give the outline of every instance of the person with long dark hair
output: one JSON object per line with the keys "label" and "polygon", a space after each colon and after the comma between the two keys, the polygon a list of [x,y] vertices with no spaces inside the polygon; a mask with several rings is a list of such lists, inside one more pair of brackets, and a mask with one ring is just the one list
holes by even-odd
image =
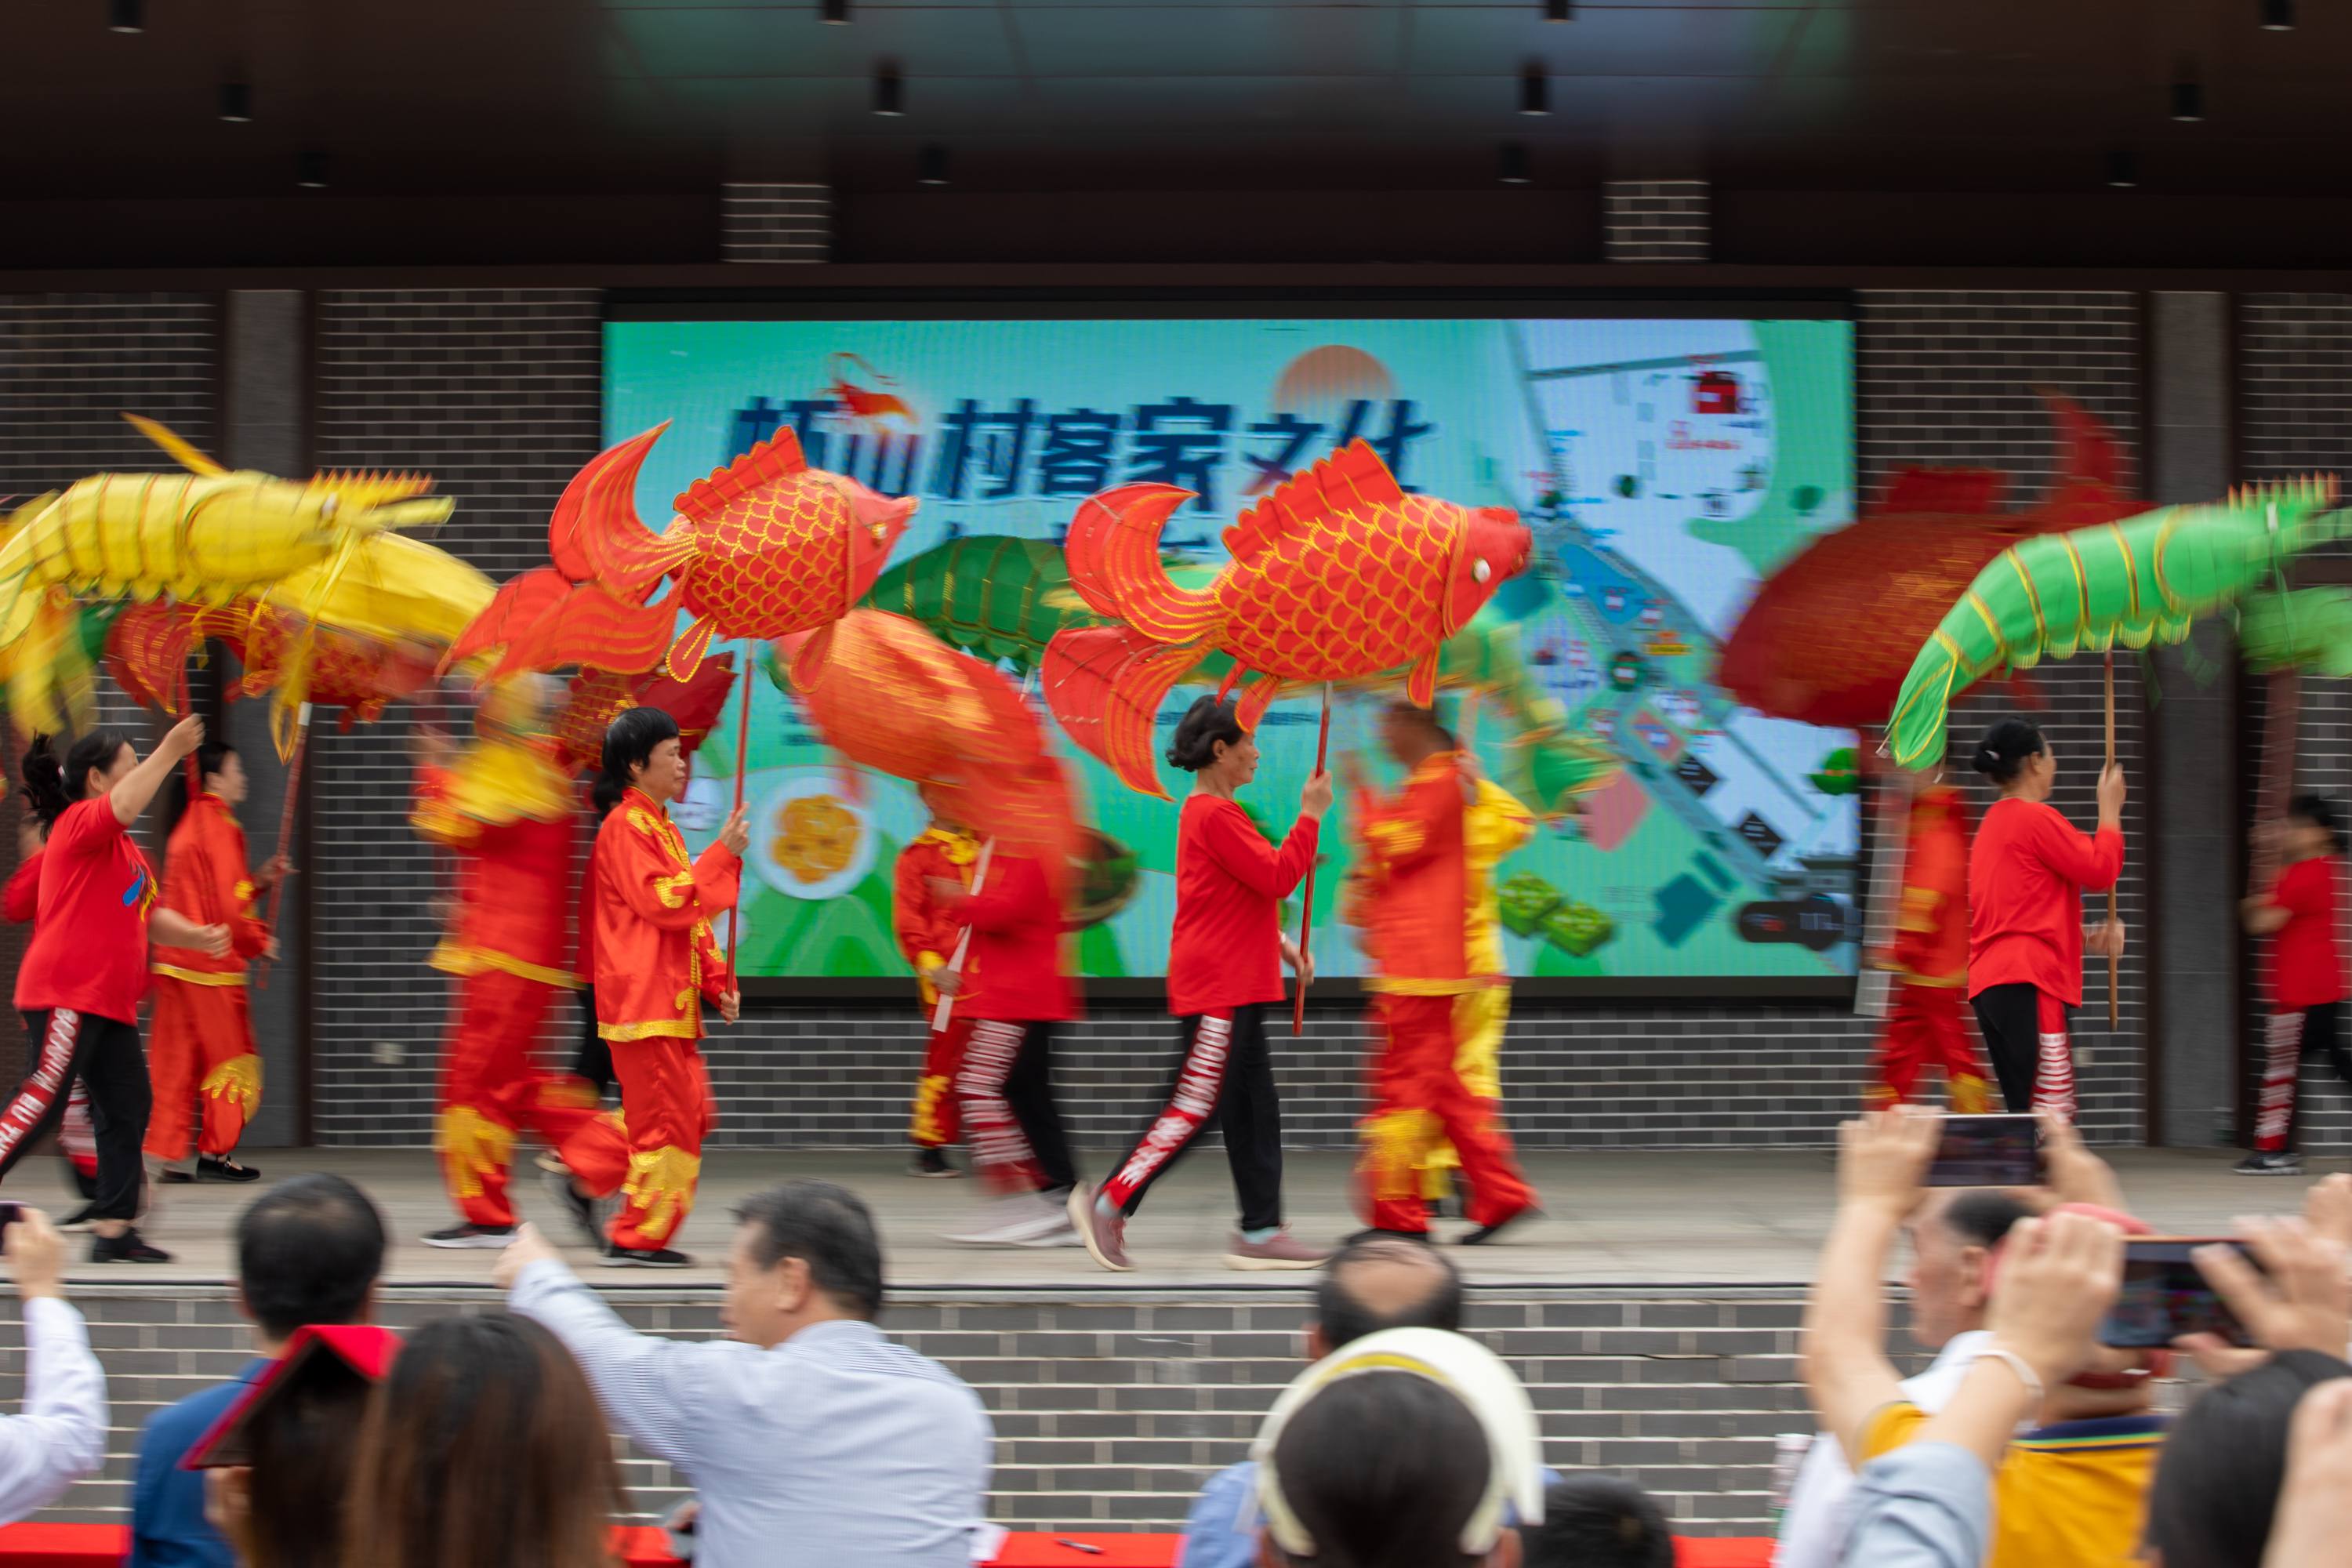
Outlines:
{"label": "person with long dark hair", "polygon": [[599,830],[591,864],[598,1030],[614,1049],[626,1135],[606,1135],[604,1118],[564,1146],[570,1177],[560,1185],[579,1219],[593,1225],[593,1201],[620,1192],[627,1200],[603,1232],[606,1265],[677,1268],[690,1260],[667,1245],[691,1210],[698,1178],[701,1147],[715,1111],[700,1049],[706,1003],[731,1024],[741,1002],[712,931],[712,918],[735,907],[748,832],[742,809],[735,809],[700,858],[690,857],[667,807],[683,790],[687,774],[677,721],[660,709],[641,706],[620,713],[606,731],[598,795],[616,802]]}
{"label": "person with long dark hair", "polygon": [[[2119,876],[2126,853],[2120,820],[2126,785],[2119,766],[2109,762],[2097,782],[2097,831],[2085,837],[2048,802],[2057,772],[2054,752],[2040,730],[2028,721],[2010,718],[1993,726],[1973,754],[1972,766],[2000,787],[2001,796],[1986,811],[1970,850],[1969,868],[1970,932],[1968,979],[1971,1002],[2009,1111],[2050,1110],[2072,1121],[2077,1106],[2069,1016],[2081,1004],[2084,949],[2081,893],[2111,889]],[[2119,955],[2126,933],[2120,921],[2105,921],[2091,936],[2092,952]]]}
{"label": "person with long dark hair", "polygon": [[[257,898],[287,871],[283,857],[275,857],[257,872],[248,868],[245,836],[234,811],[247,798],[247,778],[235,748],[225,742],[208,741],[197,752],[198,793],[180,789],[181,813],[167,842],[162,906],[193,921],[226,925],[232,951],[223,958],[159,942],[152,966],[155,995],[149,1063],[155,1105],[147,1131],[144,1152],[163,1166],[161,1181],[204,1179],[242,1183],[257,1179],[258,1171],[236,1160],[233,1152],[261,1098],[262,1071],[253,1036],[247,991],[248,961],[274,952],[275,942]],[[172,1168],[189,1155],[192,1124],[201,1117],[194,1173]]]}
{"label": "person with long dark hair", "polygon": [[1280,930],[1279,905],[1312,870],[1321,819],[1332,802],[1331,778],[1318,769],[1301,788],[1299,814],[1279,847],[1269,844],[1234,797],[1255,775],[1259,753],[1253,737],[1239,725],[1234,703],[1203,696],[1181,719],[1166,760],[1197,778],[1181,809],[1176,860],[1177,896],[1168,969],[1169,1008],[1179,1019],[1182,1050],[1165,1103],[1097,1194],[1081,1183],[1068,1199],[1072,1222],[1094,1259],[1108,1270],[1129,1270],[1123,1229],[1152,1183],[1183,1153],[1214,1113],[1223,1132],[1240,1209],[1238,1227],[1226,1250],[1227,1266],[1251,1270],[1313,1268],[1326,1255],[1289,1237],[1282,1220],[1279,1107],[1265,1027],[1265,1007],[1282,999],[1284,961],[1311,979],[1312,963]]}
{"label": "person with long dark hair", "polygon": [[90,1096],[99,1161],[90,1261],[165,1262],[170,1256],[142,1240],[135,1227],[143,1176],[141,1149],[152,1107],[151,1088],[138,1028],[138,1006],[148,987],[151,939],[219,957],[230,950],[226,926],[197,924],[157,904],[153,873],[129,830],[179,762],[204,742],[204,721],[194,715],[178,722],[144,762],[118,732],[101,729],[82,736],[60,760],[44,738],[37,739],[23,765],[24,783],[36,811],[48,826],[34,934],[19,968],[15,998],[31,1033],[31,1066],[23,1084],[0,1113],[0,1177],[60,1121],[72,1079],[80,1076]]}
{"label": "person with long dark hair", "polygon": [[551,1331],[528,1318],[499,1311],[439,1318],[412,1333],[370,1399],[352,1468],[342,1568],[605,1568],[614,1562],[609,1533],[625,1501],[608,1428],[581,1365]]}

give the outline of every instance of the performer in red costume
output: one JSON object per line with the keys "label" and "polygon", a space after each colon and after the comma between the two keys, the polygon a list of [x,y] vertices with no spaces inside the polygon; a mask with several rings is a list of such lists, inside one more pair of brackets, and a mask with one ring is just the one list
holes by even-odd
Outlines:
{"label": "performer in red costume", "polygon": [[931,877],[926,889],[932,901],[971,931],[953,1012],[967,1036],[954,1087],[976,1173],[997,1202],[982,1224],[947,1238],[964,1245],[1046,1247],[1079,1244],[1067,1215],[1067,1197],[1076,1182],[1065,1129],[1051,1088],[1051,1047],[1057,1026],[1079,1015],[1064,956],[1067,871],[999,849],[989,854],[984,879],[976,890],[954,876]]}
{"label": "performer in red costume", "polygon": [[[2126,849],[2119,822],[2126,787],[2119,767],[2108,763],[2097,783],[2098,822],[2095,836],[2084,837],[2047,802],[2055,776],[2055,757],[2037,726],[2015,718],[1995,725],[1973,754],[1973,764],[2003,792],[1979,825],[1969,858],[1970,944],[1968,974],[1970,997],[2009,1111],[2050,1110],[2072,1121],[2077,1106],[2068,1017],[2081,1003],[2084,936],[2080,894],[2112,888],[2122,868]],[[2090,936],[2091,952],[2120,954],[2125,936],[2122,921],[2105,921]]]}
{"label": "performer in red costume", "polygon": [[1299,816],[1278,848],[1269,844],[1234,797],[1255,774],[1259,751],[1237,721],[1233,702],[1198,699],[1178,724],[1167,761],[1197,776],[1181,809],[1176,860],[1177,899],[1168,972],[1169,1005],[1178,1018],[1184,1047],[1164,1106],[1097,1194],[1080,1184],[1068,1200],[1072,1222],[1097,1264],[1115,1272],[1131,1270],[1123,1229],[1150,1185],[1192,1143],[1214,1112],[1223,1133],[1240,1208],[1238,1230],[1226,1247],[1225,1263],[1239,1269],[1296,1269],[1318,1267],[1326,1255],[1292,1239],[1282,1224],[1279,1108],[1265,1028],[1264,1009],[1283,998],[1281,966],[1285,961],[1311,979],[1312,964],[1280,930],[1280,903],[1312,869],[1320,821],[1331,802],[1330,777],[1318,770],[1302,788]]}
{"label": "performer in red costume", "polygon": [[436,1142],[447,1192],[462,1221],[423,1238],[438,1248],[502,1247],[512,1240],[516,1221],[508,1189],[515,1133],[527,1129],[562,1154],[598,1117],[595,1100],[572,1079],[545,1072],[534,1056],[555,993],[573,984],[567,961],[576,801],[541,725],[539,682],[526,678],[495,692],[478,720],[478,742],[461,759],[433,731],[420,731],[415,829],[457,856],[456,915],[431,963],[457,979],[457,1007],[445,1049]]}
{"label": "performer in red costume", "polygon": [[1865,1096],[1874,1110],[1911,1100],[1923,1068],[1932,1066],[1943,1070],[1951,1110],[1960,1114],[1981,1114],[1988,1107],[1988,1085],[1963,1018],[1961,1000],[1968,975],[1969,935],[1967,886],[1969,849],[1965,807],[1959,790],[1943,782],[1939,772],[1933,781],[1917,788],[1908,803],[1902,894],[1895,940],[1876,962],[1895,975],[1889,1013],[1876,1046],[1872,1086]]}
{"label": "performer in red costume", "polygon": [[[68,1184],[80,1205],[58,1223],[58,1230],[68,1232],[87,1232],[95,1211],[97,1157],[95,1133],[86,1085],[77,1076],[69,1089],[67,1106],[58,1128],[58,1143]],[[24,807],[18,828],[19,864],[0,892],[0,913],[11,924],[32,925],[37,913],[39,879],[47,828],[29,798]]]}
{"label": "performer in red costume", "polygon": [[715,842],[698,858],[690,857],[666,807],[683,789],[687,774],[676,721],[662,710],[640,707],[622,712],[606,731],[598,799],[616,801],[599,831],[591,862],[598,1031],[611,1045],[622,1095],[625,1134],[608,1120],[565,1147],[565,1161],[585,1194],[600,1197],[619,1192],[626,1203],[606,1228],[604,1263],[613,1266],[684,1268],[691,1259],[667,1245],[692,1209],[704,1140],[716,1116],[706,1068],[698,1049],[706,1002],[731,1024],[740,1015],[740,1001],[713,936],[710,919],[735,907],[748,834],[741,808],[730,814]]}
{"label": "performer in red costume", "polygon": [[2258,1110],[2254,1151],[2232,1169],[2247,1175],[2297,1175],[2303,1172],[2303,1156],[2294,1149],[2298,1119],[2298,1075],[2304,1056],[2325,1054],[2341,1079],[2352,1084],[2352,1054],[2346,1049],[2342,1012],[2349,988],[2337,929],[2342,899],[2342,846],[2335,809],[2326,798],[2307,794],[2290,801],[2284,818],[2268,826],[2283,866],[2270,888],[2242,901],[2242,920],[2251,934],[2271,937],[2268,974],[2271,1006],[2266,1033],[2266,1061]]}
{"label": "performer in red costume", "polygon": [[1475,1095],[1458,1069],[1457,1002],[1486,984],[1470,963],[1465,924],[1469,881],[1465,838],[1465,814],[1474,794],[1450,738],[1429,710],[1397,702],[1383,715],[1383,739],[1392,758],[1409,772],[1401,790],[1390,801],[1358,800],[1368,872],[1366,947],[1378,970],[1365,984],[1373,995],[1372,1022],[1380,1045],[1358,1173],[1373,1228],[1425,1237],[1429,1224],[1421,1170],[1435,1149],[1449,1142],[1459,1155],[1469,1189],[1468,1215],[1475,1226],[1463,1244],[1481,1245],[1538,1210],[1492,1101]]}
{"label": "performer in red costume", "polygon": [[965,926],[961,912],[932,889],[935,883],[948,882],[960,891],[970,887],[980,845],[961,826],[940,813],[928,789],[923,797],[933,812],[930,826],[900,851],[894,868],[893,925],[899,951],[917,973],[924,1022],[929,1035],[926,1058],[910,1116],[909,1137],[915,1150],[909,1172],[917,1177],[952,1178],[960,1173],[945,1156],[944,1147],[961,1141],[961,1130],[956,1083],[971,1027],[971,1015],[960,1001],[943,1028],[931,1026],[940,994],[955,994],[961,977],[952,963]]}
{"label": "performer in red costume", "polygon": [[[167,842],[161,904],[195,923],[226,925],[232,938],[230,953],[215,959],[196,951],[158,944],[152,957],[154,999],[149,1062],[154,1101],[146,1131],[144,1154],[164,1165],[160,1179],[167,1183],[204,1179],[248,1183],[259,1173],[234,1159],[233,1152],[261,1098],[262,1072],[251,1029],[247,987],[248,962],[276,949],[268,923],[258,913],[257,896],[284,875],[286,864],[276,857],[257,872],[248,872],[245,835],[233,812],[247,798],[247,778],[240,758],[227,742],[207,742],[197,752],[200,791],[185,806]],[[170,1168],[189,1154],[192,1110],[202,1114],[194,1173]]]}

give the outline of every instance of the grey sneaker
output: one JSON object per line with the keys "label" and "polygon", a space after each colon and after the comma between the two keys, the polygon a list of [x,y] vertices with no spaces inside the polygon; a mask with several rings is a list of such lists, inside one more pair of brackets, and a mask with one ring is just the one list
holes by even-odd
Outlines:
{"label": "grey sneaker", "polygon": [[1295,1239],[1285,1228],[1262,1242],[1250,1242],[1237,1232],[1230,1237],[1223,1261],[1228,1268],[1246,1271],[1307,1270],[1320,1267],[1330,1255]]}
{"label": "grey sneaker", "polygon": [[2304,1173],[2304,1158],[2300,1153],[2285,1151],[2265,1152],[2255,1152],[2233,1167],[2233,1173],[2254,1176],[2298,1176]]}
{"label": "grey sneaker", "polygon": [[1068,1201],[1067,1211],[1071,1226],[1094,1260],[1104,1269],[1118,1272],[1132,1271],[1133,1266],[1124,1246],[1125,1217],[1118,1214],[1105,1214],[1097,1208],[1092,1188],[1082,1183],[1073,1188]]}
{"label": "grey sneaker", "polygon": [[421,1238],[426,1246],[446,1249],[502,1249],[510,1245],[515,1237],[515,1226],[493,1227],[464,1223],[426,1235]]}

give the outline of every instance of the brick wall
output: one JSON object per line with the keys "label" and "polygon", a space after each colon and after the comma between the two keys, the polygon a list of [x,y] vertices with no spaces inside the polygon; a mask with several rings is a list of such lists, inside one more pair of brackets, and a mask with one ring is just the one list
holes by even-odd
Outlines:
{"label": "brick wall", "polygon": [[[120,416],[127,410],[156,419],[206,450],[215,447],[219,412],[219,314],[217,300],[207,293],[0,293],[0,496],[26,500],[99,471],[173,471],[177,467]],[[23,754],[23,741],[11,723],[5,738],[7,798],[0,806],[0,842],[13,867],[17,811],[16,768]],[[100,679],[98,721],[125,729],[144,742],[150,729],[145,716],[111,685]],[[25,1065],[20,1030],[0,1028],[0,1080],[13,1084]],[[13,976],[26,934],[20,927],[0,927],[0,973]],[[141,826],[152,852],[159,807]]]}
{"label": "brick wall", "polygon": [[[1243,1458],[1274,1398],[1298,1369],[1307,1292],[1278,1288],[1185,1294],[1107,1286],[1036,1293],[898,1290],[883,1324],[898,1340],[945,1363],[978,1391],[997,1432],[990,1519],[1013,1529],[1178,1528],[1203,1478]],[[1616,1472],[1651,1490],[1685,1534],[1765,1533],[1775,1433],[1811,1428],[1793,1363],[1801,1298],[1793,1287],[1658,1290],[1500,1288],[1474,1289],[1468,1325],[1519,1373],[1539,1411],[1549,1465]],[[115,1285],[75,1290],[109,1375],[112,1428],[103,1474],[78,1486],[43,1519],[120,1521],[125,1515],[139,1429],[157,1407],[232,1375],[250,1355],[247,1330],[221,1288],[175,1287],[169,1294]],[[608,1297],[634,1327],[688,1340],[718,1335],[717,1291],[646,1288]],[[454,1310],[481,1310],[496,1303],[488,1291],[386,1287],[378,1319],[403,1330]],[[626,1452],[622,1468],[632,1507],[656,1519],[685,1495],[667,1467]],[[15,1301],[0,1303],[0,1405],[21,1398],[23,1350]]]}
{"label": "brick wall", "polygon": [[[2323,472],[2352,483],[2352,294],[2250,294],[2240,300],[2239,389],[2240,472],[2248,480],[2279,479]],[[2343,680],[2311,678],[2300,681],[2294,785],[2352,803],[2352,694]],[[2307,1152],[2339,1155],[2352,1149],[2352,1095],[2322,1058],[2305,1061],[2302,1083],[2300,1146]],[[2241,768],[2249,815],[2262,768],[2269,693],[2265,681],[2242,681],[2242,732],[2247,739]],[[2250,1050],[2243,1062],[2251,1088],[2259,1076],[2264,999],[2255,981],[2246,997]]]}

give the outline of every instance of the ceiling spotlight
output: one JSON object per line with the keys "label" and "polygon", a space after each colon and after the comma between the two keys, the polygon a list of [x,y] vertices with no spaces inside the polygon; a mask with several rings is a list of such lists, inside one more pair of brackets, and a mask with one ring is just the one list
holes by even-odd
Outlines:
{"label": "ceiling spotlight", "polygon": [[2108,153],[2106,160],[2106,184],[2111,187],[2120,189],[2137,188],[2138,183],[2136,156],[2128,149],[2116,149]]}
{"label": "ceiling spotlight", "polygon": [[2170,118],[2176,121],[2187,123],[2201,122],[2205,117],[2201,84],[2185,68],[2172,84],[2170,91]]}
{"label": "ceiling spotlight", "polygon": [[901,117],[905,112],[902,78],[895,68],[886,66],[877,68],[873,87],[872,110],[877,116]]}
{"label": "ceiling spotlight", "polygon": [[316,150],[305,150],[298,153],[297,165],[297,182],[299,186],[307,189],[322,189],[328,185],[328,161],[323,152]]}
{"label": "ceiling spotlight", "polygon": [[944,186],[950,184],[948,170],[948,155],[945,148],[936,144],[923,146],[919,153],[918,184],[928,186]]}
{"label": "ceiling spotlight", "polygon": [[1548,79],[1540,63],[1530,63],[1523,72],[1520,82],[1518,111],[1523,116],[1548,116],[1550,112]]}
{"label": "ceiling spotlight", "polygon": [[1543,11],[1546,21],[1556,23],[1570,22],[1573,17],[1573,0],[1544,0]]}
{"label": "ceiling spotlight", "polygon": [[1498,178],[1502,184],[1523,186],[1531,183],[1528,157],[1525,146],[1517,143],[1506,143],[1500,150]]}
{"label": "ceiling spotlight", "polygon": [[819,17],[822,22],[828,25],[846,25],[850,21],[849,11],[849,0],[819,0]]}
{"label": "ceiling spotlight", "polygon": [[121,34],[138,34],[143,32],[143,0],[109,0],[109,31]]}
{"label": "ceiling spotlight", "polygon": [[251,86],[241,82],[229,82],[220,85],[218,118],[229,123],[247,123],[253,120],[253,97]]}
{"label": "ceiling spotlight", "polygon": [[2296,20],[2294,0],[2262,0],[2260,26],[2263,31],[2286,31],[2294,30]]}

